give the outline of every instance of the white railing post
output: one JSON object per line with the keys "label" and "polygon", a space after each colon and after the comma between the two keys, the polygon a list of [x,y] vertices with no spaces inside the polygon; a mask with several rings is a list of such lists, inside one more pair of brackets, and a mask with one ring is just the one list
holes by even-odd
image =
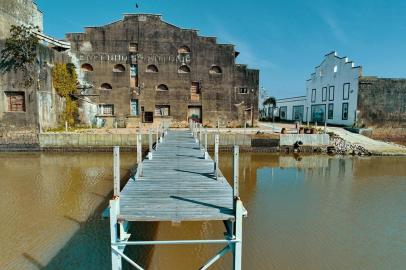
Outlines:
{"label": "white railing post", "polygon": [[215,176],[217,180],[219,173],[219,135],[217,132],[215,135],[215,144],[214,155],[215,161],[214,159],[215,171]]}
{"label": "white railing post", "polygon": [[238,242],[234,243],[233,269],[236,270],[241,270],[242,268],[242,239],[243,233],[242,229],[243,221],[243,214],[244,216],[243,210],[244,212],[242,203],[240,199],[236,199],[236,209],[235,213],[236,217],[235,216],[236,221],[235,222],[235,238]]}
{"label": "white railing post", "polygon": [[[119,198],[115,198],[117,199],[110,200],[110,229],[111,243],[115,243],[119,241],[118,237],[120,228],[120,226],[118,222],[118,217],[120,209],[119,208]],[[111,252],[112,270],[121,270],[122,268],[122,259],[120,255],[115,252],[114,253],[113,246],[111,246]]]}
{"label": "white railing post", "polygon": [[143,134],[139,133],[137,135],[137,167],[137,171],[139,171],[138,175],[141,176],[142,176],[142,135]]}
{"label": "white railing post", "polygon": [[156,132],[156,149],[157,149],[159,142],[159,128],[157,125]]}
{"label": "white railing post", "polygon": [[201,150],[202,146],[202,127],[201,126],[203,125],[199,124],[199,147]]}
{"label": "white railing post", "polygon": [[238,198],[239,196],[239,147],[238,145],[234,145],[233,154],[233,192],[234,198]]}
{"label": "white railing post", "polygon": [[115,145],[114,150],[113,156],[114,164],[113,172],[114,180],[113,193],[114,197],[119,197],[120,195],[120,147]]}
{"label": "white railing post", "polygon": [[151,161],[152,159],[152,154],[153,156],[152,150],[153,152],[152,146],[153,142],[152,144],[152,132],[150,128],[149,130],[148,138],[149,140],[149,150],[148,157]]}
{"label": "white railing post", "polygon": [[206,128],[205,131],[205,139],[204,137],[205,142],[204,157],[206,159],[208,159],[208,133]]}

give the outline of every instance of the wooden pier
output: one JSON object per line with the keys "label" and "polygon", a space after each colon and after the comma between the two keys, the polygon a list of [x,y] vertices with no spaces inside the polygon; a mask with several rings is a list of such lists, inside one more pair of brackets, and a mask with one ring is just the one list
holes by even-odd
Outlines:
{"label": "wooden pier", "polygon": [[[226,246],[199,269],[207,269],[228,252],[232,252],[234,256],[232,269],[241,270],[242,248],[242,220],[247,214],[239,198],[238,185],[238,164],[239,150],[238,146],[234,146],[233,179],[233,186],[230,185],[219,169],[218,158],[219,137],[216,133],[214,160],[207,153],[207,132],[199,125],[191,122],[189,131],[158,130],[155,134],[149,133],[149,153],[144,161],[141,157],[141,135],[137,134],[137,171],[120,192],[119,179],[119,148],[115,146],[114,155],[114,197],[110,202],[110,213],[112,260],[112,270],[122,269],[122,258],[137,269],[145,269],[124,254],[125,247],[129,245],[161,245],[198,244],[222,244]],[[178,223],[184,221],[223,221],[225,225],[225,239],[174,240],[170,241],[140,241],[132,240],[127,232],[128,222],[144,221],[142,222],[166,221]],[[153,137],[157,138],[154,149],[153,145]]]}

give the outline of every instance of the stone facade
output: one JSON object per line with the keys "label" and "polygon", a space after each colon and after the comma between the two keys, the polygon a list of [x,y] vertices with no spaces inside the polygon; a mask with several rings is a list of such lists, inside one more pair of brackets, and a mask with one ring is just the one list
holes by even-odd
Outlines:
{"label": "stone facade", "polygon": [[[80,94],[89,103],[98,105],[97,119],[101,119],[110,124],[116,122],[121,126],[138,125],[138,122],[147,123],[158,123],[161,118],[171,117],[175,126],[186,125],[191,118],[213,127],[219,120],[221,125],[242,125],[244,119],[250,121],[252,108],[252,118],[256,120],[258,116],[258,99],[259,71],[250,69],[243,65],[238,65],[234,62],[238,54],[233,45],[216,43],[216,38],[199,36],[196,30],[183,29],[162,21],[160,15],[132,14],[124,16],[124,19],[101,27],[87,27],[85,33],[68,33],[66,37],[72,44],[72,52],[78,60],[78,68],[83,78],[83,84],[93,86],[89,88],[84,87]],[[88,121],[95,122],[91,116]]]}
{"label": "stone facade", "polygon": [[[52,63],[56,61],[61,62],[66,61],[66,57],[59,53],[41,44],[38,48],[37,60],[32,73],[35,78],[35,84],[29,87],[22,86],[23,74],[11,72],[0,76],[0,135],[12,132],[37,132],[38,130],[56,126],[58,121],[57,117],[64,104],[63,100],[56,94],[52,87]],[[11,25],[18,25],[22,24],[38,26],[42,30],[42,14],[37,8],[36,4],[29,0],[2,0],[0,3],[0,50],[3,49],[5,40],[8,36]],[[16,102],[9,99],[18,99],[18,111],[14,107]]]}
{"label": "stone facade", "polygon": [[377,127],[406,127],[406,79],[396,79],[372,77],[360,77],[359,82],[359,88],[358,109],[359,113],[358,126]]}

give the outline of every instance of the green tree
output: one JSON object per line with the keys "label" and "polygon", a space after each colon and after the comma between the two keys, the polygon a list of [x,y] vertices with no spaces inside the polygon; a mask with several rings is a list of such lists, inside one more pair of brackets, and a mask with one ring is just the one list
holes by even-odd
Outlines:
{"label": "green tree", "polygon": [[20,71],[23,73],[23,85],[27,87],[32,85],[34,81],[33,73],[35,61],[37,56],[37,50],[39,39],[35,36],[34,31],[38,29],[37,27],[20,25],[21,26],[12,25],[10,29],[10,35],[5,42],[4,48],[1,52],[0,67],[0,72],[4,74],[12,71],[16,73]]}
{"label": "green tree", "polygon": [[74,126],[78,115],[78,106],[76,101],[72,97],[77,88],[77,75],[75,70],[73,66],[62,63],[56,63],[54,66],[52,71],[53,85],[57,93],[66,100],[65,109],[61,119],[63,122],[67,121],[70,126]]}

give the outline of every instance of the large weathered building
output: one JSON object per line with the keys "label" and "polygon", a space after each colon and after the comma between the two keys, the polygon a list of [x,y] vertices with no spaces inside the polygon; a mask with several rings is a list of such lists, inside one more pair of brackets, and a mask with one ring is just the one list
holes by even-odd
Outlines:
{"label": "large weathered building", "polygon": [[84,33],[69,33],[66,37],[71,43],[74,63],[80,71],[80,80],[82,85],[80,93],[82,121],[86,123],[95,122],[106,125],[136,126],[140,123],[159,123],[162,118],[171,118],[174,125],[185,126],[190,119],[213,126],[219,121],[221,125],[242,125],[244,121],[257,120],[258,114],[259,70],[247,69],[247,66],[235,64],[238,53],[233,45],[217,43],[216,38],[199,36],[197,30],[183,29],[162,21],[160,15],[138,14],[127,14],[122,20],[100,27],[87,27]]}

